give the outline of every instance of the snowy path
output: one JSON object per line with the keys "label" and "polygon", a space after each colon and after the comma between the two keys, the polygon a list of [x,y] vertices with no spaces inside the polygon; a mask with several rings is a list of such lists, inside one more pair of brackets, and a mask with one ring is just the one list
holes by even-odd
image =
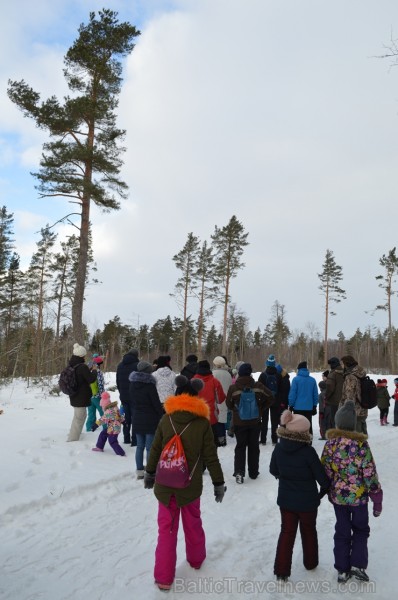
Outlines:
{"label": "snowy path", "polygon": [[[153,585],[153,562],[157,531],[156,523],[157,503],[152,493],[134,478],[134,449],[127,447],[128,458],[117,457],[108,449],[102,456],[90,451],[97,434],[85,433],[80,442],[69,444],[64,441],[71,415],[69,407],[60,399],[38,398],[33,406],[18,403],[5,405],[7,419],[0,419],[0,430],[7,452],[0,457],[1,472],[0,493],[1,561],[0,600],[129,600],[143,595],[150,600],[166,596]],[[397,484],[390,476],[398,442],[398,430],[378,428],[376,412],[370,419],[372,446],[386,498],[382,516],[377,520],[371,517],[371,535],[369,543],[369,574],[377,583],[361,587],[355,582],[338,591],[333,563],[334,512],[324,499],[318,515],[320,563],[315,572],[307,572],[302,565],[300,537],[296,540],[292,573],[292,588],[277,589],[273,574],[273,564],[279,527],[279,511],[276,505],[277,482],[267,473],[272,446],[261,447],[260,478],[238,487],[232,476],[234,441],[229,439],[227,447],[219,450],[228,488],[222,505],[215,502],[209,476],[205,474],[205,489],[202,499],[202,512],[207,541],[207,559],[199,572],[191,569],[184,559],[183,535],[180,530],[175,590],[168,593],[167,598],[267,598],[316,599],[328,594],[329,599],[341,599],[343,591],[351,598],[390,598],[395,589],[391,572],[396,559],[391,549],[396,547],[395,503]],[[314,446],[320,453],[322,446],[315,432]],[[6,427],[12,420],[13,428]]]}

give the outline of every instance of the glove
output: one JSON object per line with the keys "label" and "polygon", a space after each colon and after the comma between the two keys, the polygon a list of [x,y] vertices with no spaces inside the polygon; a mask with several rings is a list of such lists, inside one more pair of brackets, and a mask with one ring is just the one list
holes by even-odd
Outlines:
{"label": "glove", "polygon": [[383,492],[382,490],[378,490],[378,491],[369,493],[369,496],[373,503],[373,515],[376,517],[380,516],[382,509]]}
{"label": "glove", "polygon": [[317,415],[317,408],[315,405],[312,410],[312,414],[313,416]]}
{"label": "glove", "polygon": [[155,481],[155,473],[150,473],[146,471],[144,473],[144,488],[147,489],[151,489],[154,487]]}
{"label": "glove", "polygon": [[97,431],[96,430],[99,426],[96,422],[92,425],[91,430],[93,432]]}
{"label": "glove", "polygon": [[120,416],[124,416],[125,415],[125,411],[123,405],[121,405],[119,409],[119,412]]}
{"label": "glove", "polygon": [[223,499],[225,492],[227,488],[224,484],[216,485],[215,483],[214,488],[215,501],[221,503]]}

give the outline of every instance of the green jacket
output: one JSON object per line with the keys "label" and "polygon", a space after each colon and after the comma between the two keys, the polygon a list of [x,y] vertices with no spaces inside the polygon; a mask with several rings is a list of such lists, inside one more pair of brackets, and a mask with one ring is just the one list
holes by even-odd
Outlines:
{"label": "green jacket", "polygon": [[161,419],[157,428],[146,467],[148,473],[155,473],[162,450],[166,443],[173,437],[174,433],[170,420],[171,416],[176,432],[180,433],[187,424],[191,423],[181,438],[190,472],[191,472],[197,462],[191,482],[186,488],[178,489],[168,487],[155,482],[154,493],[159,502],[167,506],[173,494],[179,507],[190,503],[201,496],[203,488],[203,464],[206,465],[214,485],[224,484],[224,477],[218,457],[213,434],[209,420],[209,408],[205,401],[199,397],[194,397],[187,394],[182,394],[178,396],[170,396],[164,403],[165,414]]}

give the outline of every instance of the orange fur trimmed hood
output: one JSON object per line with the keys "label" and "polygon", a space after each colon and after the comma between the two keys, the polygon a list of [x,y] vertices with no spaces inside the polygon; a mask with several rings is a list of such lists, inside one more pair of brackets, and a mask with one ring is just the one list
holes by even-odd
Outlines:
{"label": "orange fur trimmed hood", "polygon": [[164,407],[166,414],[173,414],[174,412],[181,411],[189,412],[195,415],[209,419],[210,417],[210,413],[208,405],[202,398],[184,393],[180,395],[168,397],[164,403]]}

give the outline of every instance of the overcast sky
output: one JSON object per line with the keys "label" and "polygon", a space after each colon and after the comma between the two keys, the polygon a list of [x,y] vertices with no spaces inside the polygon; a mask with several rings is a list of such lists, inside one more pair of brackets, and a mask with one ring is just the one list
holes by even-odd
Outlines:
{"label": "overcast sky", "polygon": [[[92,211],[94,252],[102,285],[88,290],[85,319],[91,329],[101,326],[116,315],[127,325],[152,324],[159,318],[181,316],[171,294],[179,274],[171,258],[183,247],[189,232],[209,241],[215,225],[222,228],[235,214],[250,236],[243,258],[246,265],[232,284],[232,301],[248,316],[252,330],[267,325],[275,299],[285,306],[287,322],[292,330],[305,330],[310,322],[323,331],[324,312],[318,277],[328,247],[343,270],[343,286],[348,299],[333,307],[338,314],[330,320],[330,336],[342,330],[347,337],[368,326],[385,327],[388,321],[385,312],[369,313],[385,299],[374,278],[383,272],[378,260],[397,244],[398,140],[398,68],[376,57],[384,53],[391,37],[398,37],[398,2],[394,0],[184,0],[111,0],[105,4],[96,0],[16,0],[3,6],[0,34],[0,203],[14,213],[16,248],[26,267],[39,239],[38,230],[69,212],[65,199],[39,199],[30,171],[36,170],[46,136],[18,111],[6,95],[7,79],[25,79],[44,98],[67,93],[62,73],[63,57],[76,38],[79,24],[88,21],[89,12],[104,7],[119,11],[120,20],[128,20],[142,31],[134,50],[124,65],[124,80],[118,113],[118,125],[127,130],[123,175],[131,190],[120,211],[109,214]],[[398,301],[394,299],[393,318],[397,327]],[[197,306],[191,306],[194,319]]]}

